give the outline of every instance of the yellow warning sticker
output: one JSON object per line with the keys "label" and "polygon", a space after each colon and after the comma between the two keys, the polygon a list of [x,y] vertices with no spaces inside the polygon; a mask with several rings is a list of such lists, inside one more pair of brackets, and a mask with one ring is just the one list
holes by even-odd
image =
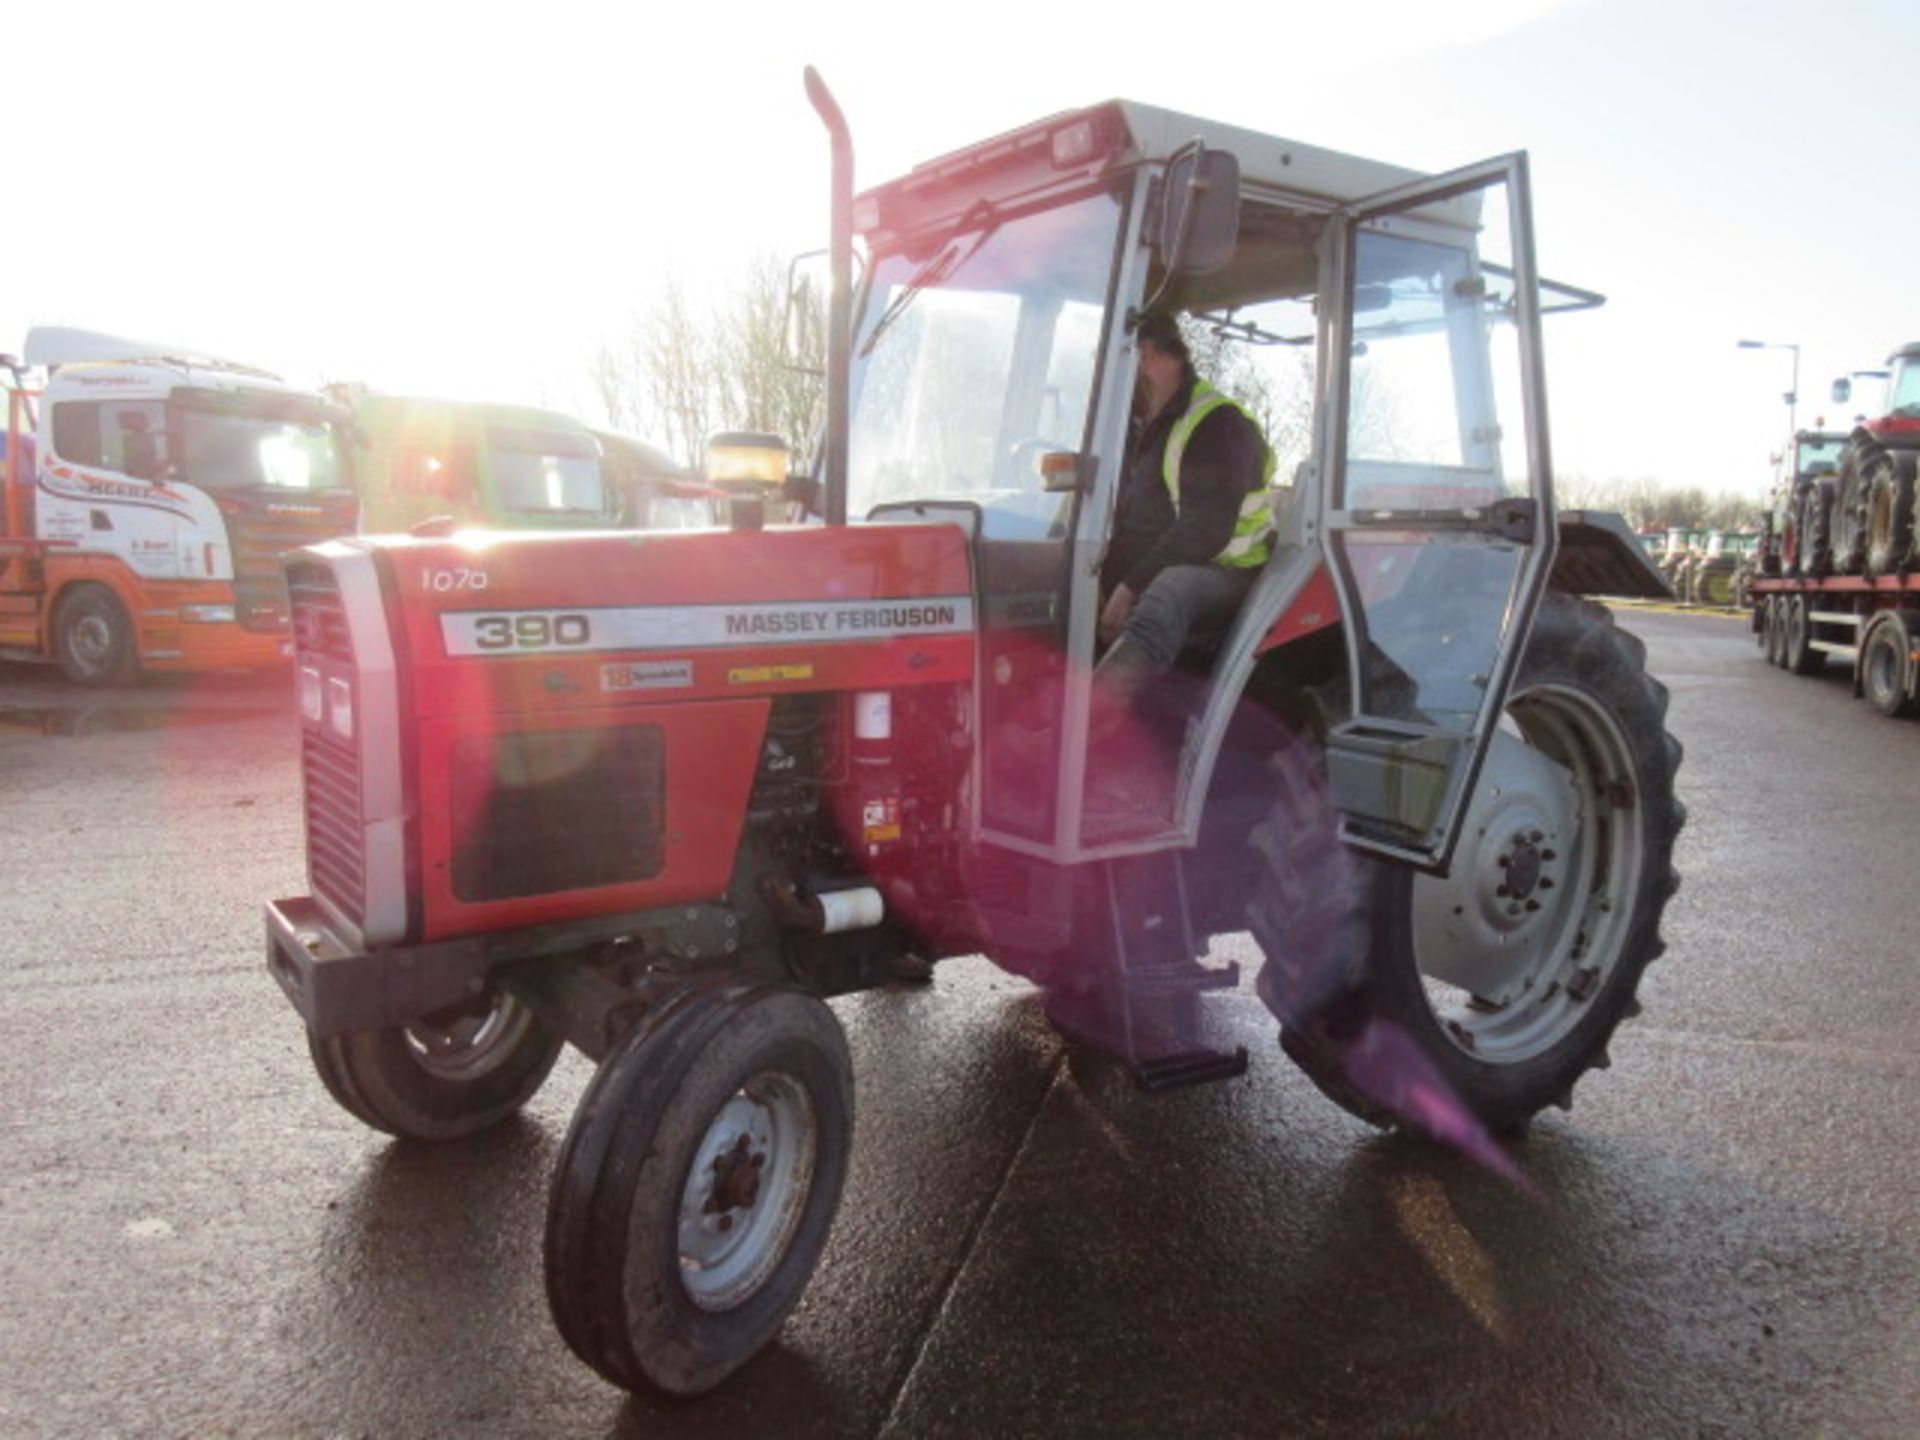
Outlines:
{"label": "yellow warning sticker", "polygon": [[815,677],[815,667],[811,664],[795,665],[775,665],[739,668],[733,668],[728,671],[728,683],[738,685],[809,680]]}

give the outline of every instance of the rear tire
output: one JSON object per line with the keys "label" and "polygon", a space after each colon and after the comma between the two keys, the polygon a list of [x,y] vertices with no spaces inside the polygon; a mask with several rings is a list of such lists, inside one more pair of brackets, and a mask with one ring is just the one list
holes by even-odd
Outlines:
{"label": "rear tire", "polygon": [[96,687],[128,683],[137,677],[138,665],[137,641],[131,621],[117,596],[105,585],[90,582],[75,585],[63,594],[55,613],[52,629],[53,650],[65,676],[75,684]]}
{"label": "rear tire", "polygon": [[1861,694],[1884,716],[1897,717],[1910,709],[1911,667],[1910,652],[1911,642],[1906,625],[1897,619],[1886,619],[1874,626],[1862,648],[1860,660]]}
{"label": "rear tire", "polygon": [[831,1011],[817,999],[787,989],[693,993],[656,1021],[631,1032],[603,1062],[582,1098],[556,1166],[545,1233],[547,1294],[558,1328],[574,1352],[609,1381],[630,1391],[646,1385],[683,1397],[711,1389],[770,1343],[798,1301],[826,1243],[847,1170],[853,1126],[853,1076],[845,1038]]}
{"label": "rear tire", "polygon": [[1797,499],[1795,524],[1796,562],[1794,573],[1806,577],[1821,577],[1831,572],[1833,563],[1832,532],[1832,515],[1836,484],[1831,478],[1821,478],[1807,485]]}
{"label": "rear tire", "polygon": [[1834,485],[1830,526],[1833,572],[1842,575],[1860,574],[1866,565],[1870,512],[1870,488],[1875,467],[1888,457],[1878,446],[1856,444],[1848,447],[1842,458]]}
{"label": "rear tire", "polygon": [[1904,572],[1909,566],[1913,537],[1915,490],[1915,455],[1911,452],[1883,453],[1870,474],[1867,573],[1877,576]]}
{"label": "rear tire", "polygon": [[[1660,918],[1679,881],[1670,861],[1685,810],[1672,793],[1681,747],[1665,730],[1666,690],[1645,673],[1644,647],[1597,604],[1550,592],[1542,604],[1501,729],[1487,760],[1448,877],[1431,877],[1385,862],[1361,861],[1341,933],[1360,936],[1347,990],[1318,1014],[1283,1023],[1282,1046],[1330,1098],[1372,1124],[1434,1134],[1437,1124],[1415,1067],[1381,1063],[1394,1045],[1409,1042],[1479,1123],[1496,1132],[1517,1133],[1546,1104],[1570,1104],[1573,1086],[1588,1070],[1605,1064],[1607,1044],[1620,1021],[1636,1011],[1635,992],[1645,967],[1661,953]],[[1255,931],[1274,964],[1255,901]]]}
{"label": "rear tire", "polygon": [[1785,597],[1783,617],[1782,664],[1797,676],[1813,674],[1825,669],[1826,653],[1813,648],[1809,599],[1804,593]]}
{"label": "rear tire", "polygon": [[309,1033],[309,1049],[317,1072],[338,1104],[370,1126],[402,1138],[436,1141],[460,1138],[499,1123],[519,1111],[538,1090],[555,1063],[564,1042],[515,998],[497,991],[484,1004],[439,1011],[408,1026],[321,1038]]}

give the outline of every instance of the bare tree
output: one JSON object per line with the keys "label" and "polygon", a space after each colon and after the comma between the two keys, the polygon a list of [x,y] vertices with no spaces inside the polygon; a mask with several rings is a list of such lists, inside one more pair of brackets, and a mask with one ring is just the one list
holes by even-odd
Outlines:
{"label": "bare tree", "polygon": [[700,314],[679,278],[670,278],[657,301],[621,336],[602,345],[590,365],[591,378],[607,422],[616,428],[658,439],[683,463],[699,465],[708,435],[723,429],[756,430],[781,435],[797,453],[804,453],[818,424],[824,385],[818,362],[824,351],[824,313],[818,297],[805,285],[789,302],[786,266],[765,254],[753,260],[731,290]]}

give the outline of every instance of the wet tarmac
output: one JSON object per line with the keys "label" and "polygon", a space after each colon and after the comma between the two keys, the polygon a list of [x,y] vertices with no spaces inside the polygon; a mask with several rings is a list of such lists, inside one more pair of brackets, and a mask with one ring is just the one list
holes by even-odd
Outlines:
{"label": "wet tarmac", "polygon": [[[539,1244],[549,1169],[589,1067],[570,1055],[522,1119],[474,1141],[424,1148],[371,1134],[332,1103],[312,1073],[299,1025],[260,964],[259,903],[303,889],[293,728],[279,687],[77,697],[39,675],[0,671],[0,711],[173,712],[183,723],[44,730],[0,723],[0,1293],[0,1434],[12,1436],[940,1436],[1015,1435],[1909,1436],[1920,1432],[1920,1211],[1910,1178],[1920,1136],[1920,906],[1901,866],[1920,837],[1920,724],[1880,719],[1834,677],[1801,680],[1764,666],[1734,619],[1634,615],[1674,696],[1673,727],[1686,743],[1684,887],[1669,913],[1670,954],[1648,974],[1645,1015],[1621,1031],[1613,1061],[1516,1151],[1532,1197],[1445,1151],[1378,1136],[1328,1103],[1282,1057],[1251,993],[1217,996],[1221,1028],[1254,1057],[1242,1080],[1150,1098],[1104,1067],[1067,1060],[1025,985],[973,960],[942,966],[936,984],[835,1001],[854,1047],[859,1139],[839,1222],[812,1289],[774,1347],[710,1398],[673,1404],[622,1395],[576,1362],[551,1328]],[[1220,953],[1253,960],[1244,937]]]}

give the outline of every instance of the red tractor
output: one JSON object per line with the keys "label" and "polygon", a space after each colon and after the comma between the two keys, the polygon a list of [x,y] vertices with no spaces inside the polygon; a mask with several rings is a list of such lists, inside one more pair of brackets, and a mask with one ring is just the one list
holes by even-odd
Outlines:
{"label": "red tractor", "polygon": [[[1801,575],[1903,575],[1913,568],[1914,514],[1916,470],[1920,463],[1920,344],[1906,344],[1888,358],[1886,413],[1859,421],[1849,436],[1830,489],[1809,501],[1808,543]],[[1851,399],[1850,378],[1835,381],[1833,397],[1837,404]],[[1824,528],[1813,507],[1824,502],[1827,509]]]}
{"label": "red tractor", "polygon": [[[578,1355],[616,1385],[694,1394],[718,1383],[776,1334],[820,1256],[847,1170],[854,1108],[848,1050],[827,998],[885,982],[902,963],[978,953],[1036,983],[1051,1017],[1078,1045],[1116,1055],[1148,1089],[1241,1074],[1247,1056],[1207,1045],[1201,1001],[1237,978],[1208,954],[1211,937],[1252,930],[1282,1047],[1331,1098],[1373,1122],[1466,1140],[1516,1131],[1598,1065],[1655,956],[1681,819],[1664,690],[1591,594],[1666,593],[1619,519],[1553,508],[1538,323],[1548,303],[1598,299],[1536,278],[1524,155],[1429,177],[1122,101],[1065,113],[940,159],[855,198],[845,123],[812,73],[808,88],[835,141],[828,434],[808,523],[672,532],[341,540],[291,557],[311,895],[268,907],[269,965],[306,1024],[315,1066],[338,1101],[372,1127],[437,1140],[495,1124],[529,1100],[567,1041],[599,1063],[557,1162],[544,1253],[554,1318]],[[1128,431],[1136,320],[1151,304],[1243,353],[1281,476],[1272,553],[1227,634],[1191,651],[1116,732],[1093,681],[1100,573]],[[857,295],[848,282],[856,230],[867,257]]]}

